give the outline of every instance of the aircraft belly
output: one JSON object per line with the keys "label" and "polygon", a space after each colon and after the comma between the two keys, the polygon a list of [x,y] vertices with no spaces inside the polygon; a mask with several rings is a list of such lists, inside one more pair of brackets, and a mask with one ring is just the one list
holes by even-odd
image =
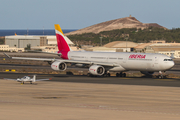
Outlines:
{"label": "aircraft belly", "polygon": [[114,72],[126,71],[126,69],[125,69],[121,66],[118,67],[114,67],[108,70]]}

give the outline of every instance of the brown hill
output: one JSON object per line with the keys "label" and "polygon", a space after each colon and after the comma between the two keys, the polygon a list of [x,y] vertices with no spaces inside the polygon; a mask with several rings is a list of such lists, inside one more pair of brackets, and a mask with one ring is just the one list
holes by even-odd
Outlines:
{"label": "brown hill", "polygon": [[134,17],[130,17],[132,16],[128,17],[112,20],[104,22],[90,26],[79,30],[75,31],[65,34],[66,35],[82,34],[85,33],[98,33],[104,31],[108,31],[117,29],[128,28],[136,28],[140,29],[139,28],[143,29],[153,26],[153,27],[157,27],[166,29],[168,29],[164,27],[159,25],[156,23],[143,23],[139,21]]}

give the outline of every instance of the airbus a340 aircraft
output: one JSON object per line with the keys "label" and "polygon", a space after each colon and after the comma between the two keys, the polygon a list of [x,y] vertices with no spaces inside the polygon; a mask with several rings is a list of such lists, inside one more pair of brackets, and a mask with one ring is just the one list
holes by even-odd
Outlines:
{"label": "airbus a340 aircraft", "polygon": [[[52,62],[51,67],[53,70],[62,71],[66,70],[67,66],[67,63],[71,63],[81,65],[89,65],[89,73],[88,75],[110,76],[110,72],[117,72],[116,75],[118,77],[125,77],[126,75],[127,74],[122,72],[133,70],[134,71],[139,71],[144,74],[149,75],[154,73],[155,72],[159,72],[160,76],[158,77],[163,78],[163,76],[162,72],[164,72],[170,69],[174,66],[174,61],[169,57],[165,55],[160,54],[148,53],[143,53],[113,52],[97,52],[77,51],[71,51],[64,37],[64,35],[59,25],[55,23],[55,29],[58,47],[59,50],[57,54],[61,56],[62,59],[53,59],[33,58],[12,57],[12,59],[16,59],[37,60],[41,60],[45,61]],[[9,57],[11,56],[6,55]]]}
{"label": "airbus a340 aircraft", "polygon": [[24,84],[24,82],[30,82],[32,85],[32,82],[41,81],[48,80],[52,80],[50,79],[36,79],[36,75],[34,75],[33,78],[28,77],[30,76],[25,76],[21,78],[13,79],[8,78],[4,78],[2,79],[10,80],[14,80],[18,82],[21,82],[21,84]]}

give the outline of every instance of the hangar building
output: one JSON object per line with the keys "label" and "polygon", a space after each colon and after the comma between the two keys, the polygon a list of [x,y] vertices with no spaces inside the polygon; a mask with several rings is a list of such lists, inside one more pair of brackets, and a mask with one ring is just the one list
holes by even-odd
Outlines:
{"label": "hangar building", "polygon": [[[57,43],[56,36],[38,36],[22,35],[15,35],[11,36],[5,36],[5,45],[9,45],[9,47],[25,48],[29,44],[32,46],[30,47],[38,46],[42,46],[57,45]],[[72,46],[73,44],[66,36],[65,38],[66,40],[69,45]]]}
{"label": "hangar building", "polygon": [[27,44],[31,44],[31,46],[40,46],[40,37],[38,36],[28,36],[16,35],[18,36],[15,35],[13,36],[5,36],[5,45],[9,45],[9,47],[12,47],[23,48],[27,47]]}

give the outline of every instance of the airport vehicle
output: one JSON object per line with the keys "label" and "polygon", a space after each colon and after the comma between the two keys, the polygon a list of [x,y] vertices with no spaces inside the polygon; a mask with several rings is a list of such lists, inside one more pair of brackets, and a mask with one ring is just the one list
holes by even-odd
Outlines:
{"label": "airport vehicle", "polygon": [[[139,71],[144,74],[147,75],[151,75],[155,72],[159,72],[159,78],[163,78],[163,72],[164,72],[170,69],[174,66],[174,62],[171,58],[167,56],[162,54],[150,53],[141,53],[121,52],[98,52],[78,51],[72,51],[68,45],[64,37],[64,35],[59,25],[55,23],[55,29],[57,41],[58,48],[59,50],[57,54],[63,59],[54,59],[34,58],[16,57],[12,57],[12,59],[16,59],[35,60],[41,60],[46,61],[50,63],[51,61],[51,67],[53,70],[62,71],[66,70],[67,66],[67,63],[71,63],[76,65],[79,66],[89,65],[89,71],[88,76],[96,75],[101,76],[110,76],[110,72],[117,72],[116,75],[118,77],[126,77],[126,73],[123,72],[132,70],[135,71]],[[7,55],[6,53],[6,56],[11,57]]]}
{"label": "airport vehicle", "polygon": [[18,82],[21,82],[21,84],[24,84],[24,82],[30,82],[31,85],[33,83],[31,82],[42,81],[47,80],[51,80],[51,78],[49,79],[36,79],[36,75],[33,75],[33,78],[28,77],[30,76],[25,76],[21,78],[18,77],[17,79],[4,78],[2,79],[10,80],[14,80]]}

